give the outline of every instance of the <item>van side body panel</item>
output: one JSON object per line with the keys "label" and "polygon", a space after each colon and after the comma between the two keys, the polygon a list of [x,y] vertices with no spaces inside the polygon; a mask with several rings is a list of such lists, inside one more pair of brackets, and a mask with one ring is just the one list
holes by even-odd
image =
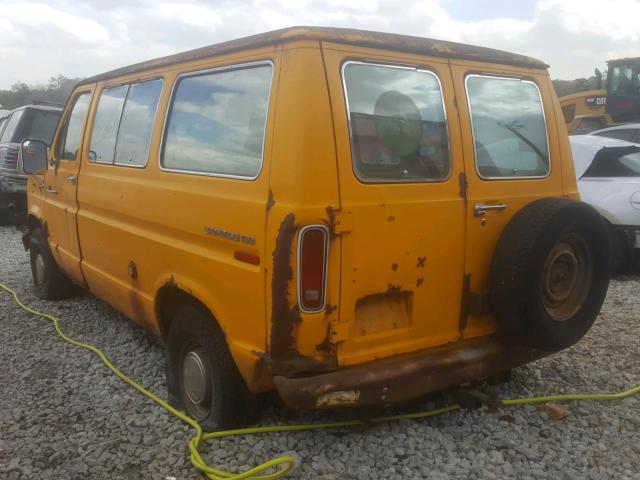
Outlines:
{"label": "van side body panel", "polygon": [[[84,162],[78,183],[79,217],[79,236],[83,254],[82,266],[90,291],[108,302],[131,319],[159,334],[162,329],[156,314],[156,295],[163,286],[171,285],[195,297],[210,310],[224,332],[233,357],[250,388],[259,354],[266,350],[264,289],[265,273],[270,264],[265,242],[265,210],[269,196],[268,175],[274,126],[272,120],[278,81],[279,48],[267,48],[175,66],[169,71],[149,71],[142,75],[119,78],[98,86],[98,94],[104,87],[147,79],[162,78],[164,83],[155,120],[148,163],[144,168]],[[176,79],[181,74],[264,60],[273,63],[272,92],[266,131],[262,172],[255,180],[233,179],[161,170],[159,161],[165,118]],[[245,263],[235,258],[237,252],[259,257],[259,265]],[[87,136],[90,140],[96,109],[94,105]],[[251,242],[239,241],[239,235]]]}
{"label": "van side body panel", "polygon": [[[330,326],[338,321],[338,311],[340,287],[340,240],[333,232],[333,221],[340,204],[331,111],[321,51],[318,41],[291,42],[283,47],[272,157],[270,169],[270,201],[267,207],[266,257],[267,261],[266,270],[267,326],[270,345],[269,358],[275,371],[287,372],[323,370],[335,368],[335,347]],[[297,307],[297,245],[300,229],[307,225],[322,225],[330,230],[328,254],[327,308],[318,313],[304,313]]]}

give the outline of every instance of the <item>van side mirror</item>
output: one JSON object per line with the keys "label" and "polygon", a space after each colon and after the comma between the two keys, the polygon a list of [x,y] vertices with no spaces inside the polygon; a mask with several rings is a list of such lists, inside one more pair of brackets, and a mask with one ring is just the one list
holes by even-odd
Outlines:
{"label": "van side mirror", "polygon": [[47,165],[47,144],[40,140],[24,140],[21,145],[21,151],[23,171],[28,174],[42,174],[46,171]]}

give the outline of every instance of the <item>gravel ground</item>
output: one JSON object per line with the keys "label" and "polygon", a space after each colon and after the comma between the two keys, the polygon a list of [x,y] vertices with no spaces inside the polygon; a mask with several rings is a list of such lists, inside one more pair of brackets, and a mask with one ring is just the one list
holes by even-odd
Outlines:
{"label": "gravel ground", "polygon": [[[571,415],[561,420],[552,420],[543,409],[531,406],[506,408],[501,411],[468,410],[430,419],[360,427],[356,429],[240,437],[211,444],[204,456],[211,464],[238,470],[293,449],[304,463],[294,476],[298,478],[343,479],[392,478],[413,479],[477,478],[640,479],[640,396],[610,403],[583,402],[566,404]],[[9,295],[0,292],[0,479],[161,479],[203,479],[189,464],[187,445],[192,430],[117,379],[90,353],[70,346],[54,335],[53,326],[20,310]],[[587,337],[572,349],[515,370],[509,382],[499,385],[502,398],[554,393],[619,391],[640,383],[639,339],[640,323],[639,278],[614,281],[599,319]],[[27,253],[22,249],[18,232],[7,226],[0,228],[0,281],[15,289],[28,305],[60,317],[64,330],[72,336],[99,345],[123,371],[164,398],[165,392],[163,345],[159,340],[131,323],[105,303],[88,294],[60,302],[39,301],[32,293]],[[288,412],[270,400],[261,419],[264,424],[322,421],[338,418],[337,414],[303,414]],[[412,411],[425,407],[424,403],[409,407]]]}

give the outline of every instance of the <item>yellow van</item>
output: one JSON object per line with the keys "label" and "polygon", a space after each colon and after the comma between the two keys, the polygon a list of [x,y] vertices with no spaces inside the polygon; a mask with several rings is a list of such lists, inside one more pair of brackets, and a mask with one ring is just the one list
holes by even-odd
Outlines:
{"label": "yellow van", "polygon": [[49,151],[42,142],[24,141],[21,152],[28,181],[29,224],[23,241],[29,250],[36,293],[48,300],[70,295],[75,285],[83,287],[166,340],[168,397],[209,429],[251,421],[257,394],[275,389],[286,404],[299,409],[396,404],[438,390],[499,373],[573,344],[587,332],[599,311],[608,286],[608,236],[601,219],[592,208],[580,202],[563,117],[544,63],[527,57],[479,47],[406,36],[343,29],[295,27],[254,36],[133,65],[84,80],[72,91]]}

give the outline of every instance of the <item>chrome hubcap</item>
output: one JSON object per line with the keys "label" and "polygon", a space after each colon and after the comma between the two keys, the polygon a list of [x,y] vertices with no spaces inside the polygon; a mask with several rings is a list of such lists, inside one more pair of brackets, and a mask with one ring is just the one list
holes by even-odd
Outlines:
{"label": "chrome hubcap", "polygon": [[194,417],[199,420],[206,418],[209,414],[211,402],[211,386],[210,377],[207,366],[208,365],[206,357],[202,349],[200,347],[187,350],[184,356],[182,366],[182,385],[187,408]]}
{"label": "chrome hubcap", "polygon": [[35,276],[36,284],[39,285],[43,284],[45,280],[45,264],[44,259],[41,253],[37,253],[35,260]]}

